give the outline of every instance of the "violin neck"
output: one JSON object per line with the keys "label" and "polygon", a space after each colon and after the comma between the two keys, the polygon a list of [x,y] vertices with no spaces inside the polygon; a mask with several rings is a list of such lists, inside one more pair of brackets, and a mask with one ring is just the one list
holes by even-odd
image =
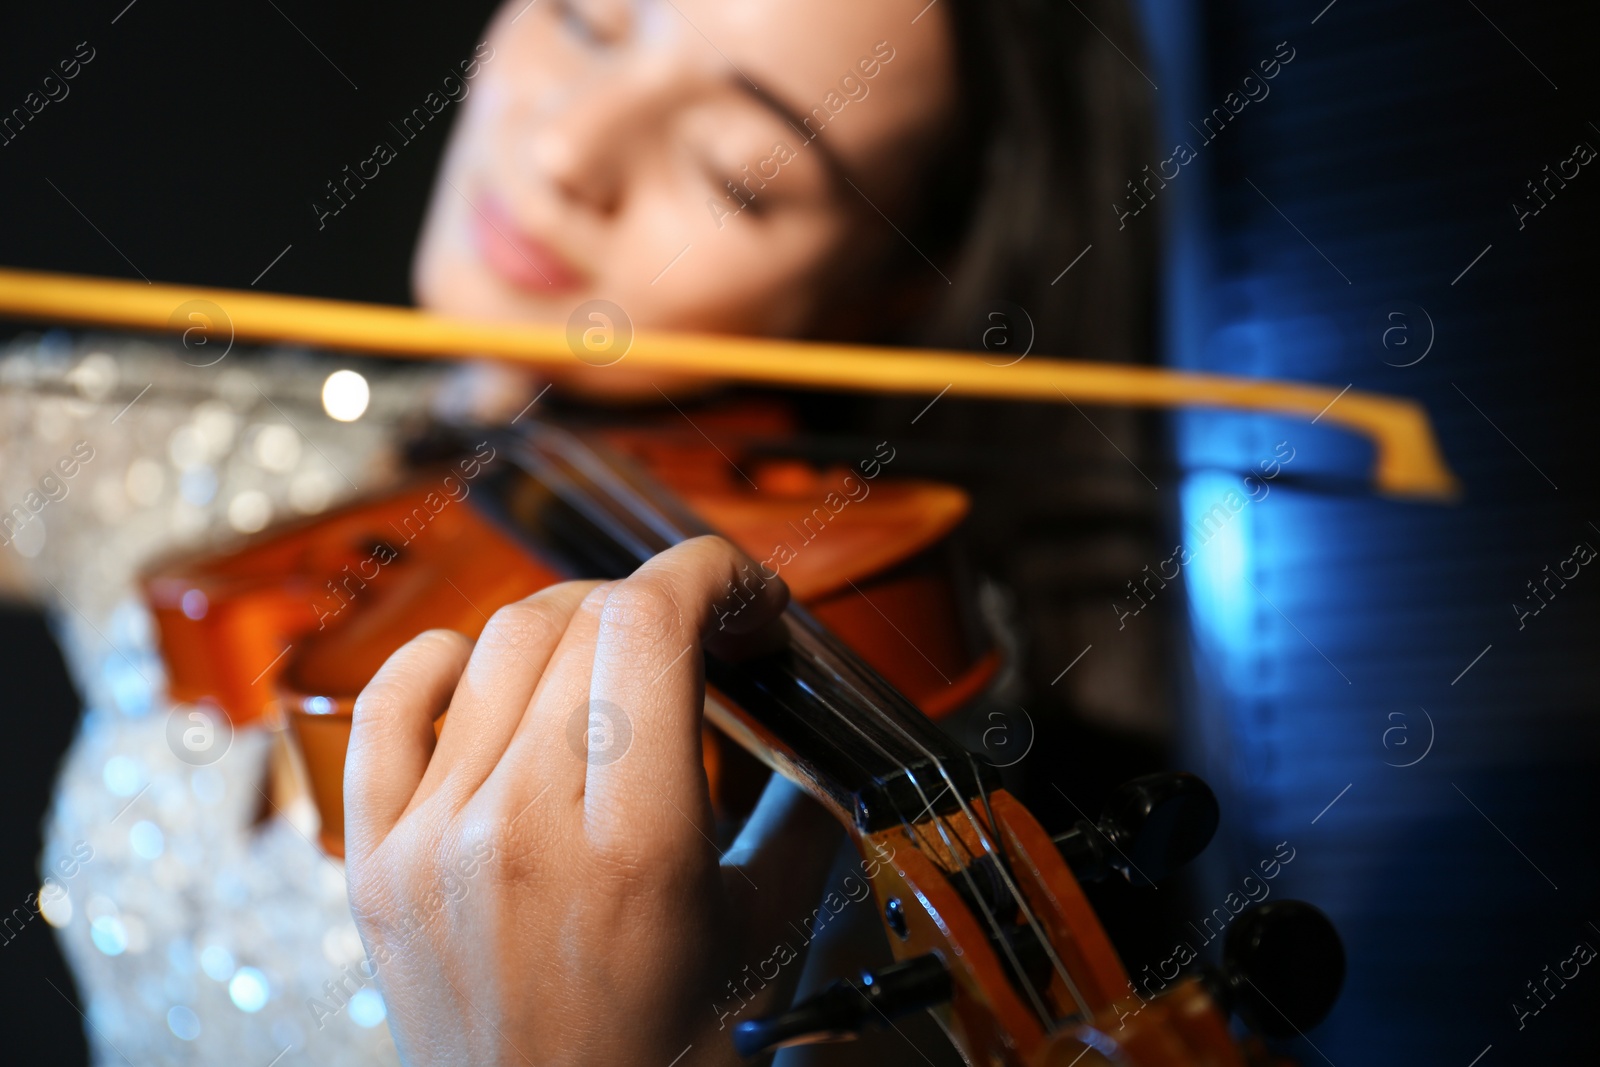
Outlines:
{"label": "violin neck", "polygon": [[[706,682],[731,703],[738,727],[729,732],[758,756],[869,833],[958,811],[961,803],[998,786],[996,773],[943,734],[903,695],[799,605],[791,604],[782,617],[790,639],[777,652],[735,663],[707,654]],[[494,443],[510,461],[494,496],[496,516],[535,551],[559,561],[576,577],[621,578],[671,545],[712,531],[683,504],[620,458],[568,431],[546,424],[534,424],[519,434],[503,433]]]}

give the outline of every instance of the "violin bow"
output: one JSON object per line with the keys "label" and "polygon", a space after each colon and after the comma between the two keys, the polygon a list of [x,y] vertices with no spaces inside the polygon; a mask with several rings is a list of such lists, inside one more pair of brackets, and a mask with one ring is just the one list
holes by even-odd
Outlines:
{"label": "violin bow", "polygon": [[[1443,458],[1426,411],[1416,401],[1389,395],[1302,383],[1089,361],[1029,358],[1001,367],[962,352],[639,330],[624,353],[633,368],[748,384],[881,393],[934,393],[1007,400],[1164,408],[1226,408],[1327,422],[1369,439],[1375,450],[1372,479],[1376,491],[1392,497],[1444,501],[1457,497],[1460,485]],[[183,286],[0,268],[0,314],[20,319],[167,332],[194,324],[174,317],[186,305],[207,304],[205,328],[219,311],[234,340],[280,342],[406,358],[436,358],[453,353],[536,367],[571,367],[579,360],[561,325],[477,321],[410,308],[228,289]]]}

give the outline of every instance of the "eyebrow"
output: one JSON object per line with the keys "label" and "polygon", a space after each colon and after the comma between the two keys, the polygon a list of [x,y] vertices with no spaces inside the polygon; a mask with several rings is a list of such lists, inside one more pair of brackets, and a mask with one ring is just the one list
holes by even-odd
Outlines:
{"label": "eyebrow", "polygon": [[822,138],[820,130],[814,133],[805,126],[805,121],[808,116],[804,116],[785,101],[760,87],[741,75],[735,74],[729,78],[730,84],[784,121],[802,139],[801,148],[811,145],[815,145],[831,178],[849,181],[849,169],[830,143]]}

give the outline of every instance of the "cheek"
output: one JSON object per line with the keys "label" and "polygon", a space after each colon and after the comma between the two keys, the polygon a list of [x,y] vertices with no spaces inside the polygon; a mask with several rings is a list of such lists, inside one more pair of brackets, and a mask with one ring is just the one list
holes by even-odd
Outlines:
{"label": "cheek", "polygon": [[840,211],[821,206],[804,210],[789,208],[768,219],[736,218],[696,240],[690,252],[651,289],[661,325],[749,335],[792,336],[801,333],[816,320],[829,287],[829,278],[846,246],[844,219]]}
{"label": "cheek", "polygon": [[[432,191],[412,265],[412,281],[416,298],[421,305],[435,310],[472,316],[492,314],[494,308],[483,305],[485,289],[474,241],[472,209],[461,194],[473,195],[468,175],[477,171],[493,138],[488,134],[494,123],[494,105],[486,73],[474,82],[473,91],[464,103]],[[412,148],[394,145],[402,155]]]}
{"label": "cheek", "polygon": [[[512,27],[502,19],[488,39],[495,53],[482,61],[464,100],[450,109],[457,112],[446,152],[434,184],[412,265],[412,280],[417,302],[432,309],[473,317],[551,321],[561,319],[583,297],[565,298],[557,308],[511,293],[481,263],[475,231],[479,220],[473,206],[484,196],[486,182],[508,201],[525,185],[527,160],[539,107],[559,96],[563,85],[575,83],[581,76],[564,50],[558,49],[547,19],[539,20],[537,6]],[[423,149],[391,134],[400,162]],[[507,204],[516,214],[520,204]]]}

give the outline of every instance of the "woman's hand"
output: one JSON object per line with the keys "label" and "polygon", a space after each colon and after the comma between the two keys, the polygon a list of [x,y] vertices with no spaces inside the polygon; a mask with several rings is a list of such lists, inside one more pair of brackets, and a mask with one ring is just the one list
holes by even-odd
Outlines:
{"label": "woman's hand", "polygon": [[[394,654],[358,699],[346,768],[347,858],[351,902],[401,1055],[409,1063],[659,1066],[736,1062],[724,1013],[746,964],[770,958],[788,923],[811,914],[839,834],[830,817],[786,782],[776,779],[728,857],[718,857],[701,754],[702,648],[709,640],[722,652],[770,639],[788,591],[773,581],[734,619],[740,632],[716,631],[715,605],[747,559],[721,539],[706,537],[675,546],[618,583],[568,582],[496,611],[476,644],[452,630],[424,633]],[[787,1003],[801,965],[796,959],[769,983],[741,1020]],[[447,709],[450,714],[436,745],[433,721]]]}

